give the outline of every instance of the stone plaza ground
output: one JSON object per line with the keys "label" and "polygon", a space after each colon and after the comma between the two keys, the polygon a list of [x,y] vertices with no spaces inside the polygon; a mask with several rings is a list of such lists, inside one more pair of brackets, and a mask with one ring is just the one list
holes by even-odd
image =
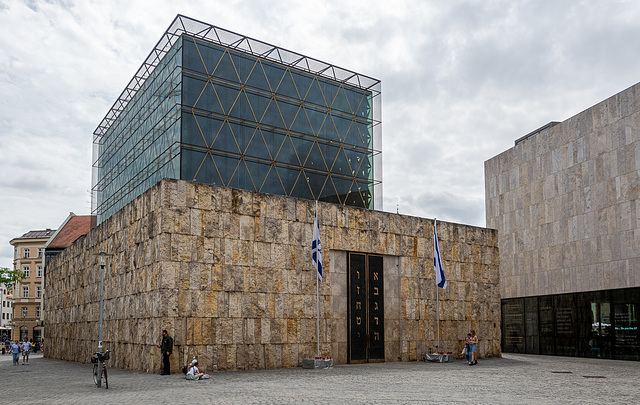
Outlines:
{"label": "stone plaza ground", "polygon": [[468,403],[499,404],[529,403],[533,404],[638,403],[640,391],[640,368],[638,362],[526,355],[504,354],[503,358],[481,359],[478,365],[469,367],[462,359],[449,363],[401,362],[337,366],[328,370],[308,370],[300,368],[250,371],[214,372],[210,380],[186,381],[180,372],[167,376],[114,369],[109,369],[109,389],[96,389],[91,376],[92,365],[43,358],[42,353],[31,355],[29,364],[13,366],[9,354],[0,356],[0,378],[4,403],[17,404],[173,404],[183,403],[258,404],[338,403],[361,404]]}

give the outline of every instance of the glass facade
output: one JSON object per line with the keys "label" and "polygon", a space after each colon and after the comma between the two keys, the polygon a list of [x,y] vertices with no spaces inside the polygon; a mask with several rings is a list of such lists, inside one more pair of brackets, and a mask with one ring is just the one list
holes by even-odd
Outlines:
{"label": "glass facade", "polygon": [[94,134],[93,211],[101,222],[165,177],[288,196],[325,201],[371,209],[381,206],[381,145],[379,81],[184,17],[178,16]]}
{"label": "glass facade", "polygon": [[133,98],[120,113],[103,135],[99,136],[94,143],[94,149],[98,149],[98,160],[93,164],[98,166],[97,180],[94,175],[93,191],[97,193],[97,207],[93,208],[100,222],[112,215],[163,178],[180,178],[180,132],[181,63],[182,59],[180,47],[173,47],[161,61]]}
{"label": "glass facade", "polygon": [[640,360],[640,334],[638,328],[638,312],[640,308],[640,287],[627,289],[576,293],[547,296],[506,299],[502,300],[502,352],[588,357],[630,360]]}

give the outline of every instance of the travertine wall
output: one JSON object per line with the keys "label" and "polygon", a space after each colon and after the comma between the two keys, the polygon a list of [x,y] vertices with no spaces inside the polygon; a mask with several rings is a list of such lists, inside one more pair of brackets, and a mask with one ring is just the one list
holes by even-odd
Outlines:
{"label": "travertine wall", "polygon": [[502,298],[520,297],[640,286],[640,210],[636,203],[640,194],[640,83],[573,117],[531,137],[485,163],[486,206],[487,226],[499,230],[501,285]]}
{"label": "travertine wall", "polygon": [[[155,372],[160,369],[161,357],[157,345],[162,329],[167,329],[176,342],[172,363],[173,371],[196,355],[204,370],[255,369],[300,366],[303,358],[316,356],[315,334],[316,284],[310,249],[315,202],[167,179],[166,178],[48,263],[45,315],[46,323],[46,356],[86,363],[97,346],[100,274],[95,253],[102,251],[114,254],[107,266],[105,280],[104,346],[114,352],[111,363],[117,367]],[[436,291],[433,268],[433,220],[424,219],[319,202],[320,230],[326,275],[320,286],[321,317],[320,327],[321,355],[332,356],[337,364],[347,362],[347,251],[384,254],[385,361],[414,360],[436,347]],[[477,329],[480,339],[480,356],[500,355],[500,324],[497,234],[492,230],[439,221],[438,232],[449,288],[440,292],[441,350],[459,353],[467,330]]]}

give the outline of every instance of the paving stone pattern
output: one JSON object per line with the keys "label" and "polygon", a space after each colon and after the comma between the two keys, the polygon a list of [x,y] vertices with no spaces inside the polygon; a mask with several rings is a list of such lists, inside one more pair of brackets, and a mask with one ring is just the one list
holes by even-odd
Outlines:
{"label": "paving stone pattern", "polygon": [[211,380],[197,381],[186,381],[180,373],[166,376],[119,369],[109,369],[110,386],[108,390],[95,388],[91,375],[91,365],[44,358],[39,354],[32,355],[28,365],[13,366],[10,355],[0,355],[0,372],[3,398],[10,399],[10,404],[167,404],[182,403],[261,404],[338,403],[361,404],[450,403],[511,404],[553,404],[638,403],[640,369],[637,362],[544,356],[504,354],[502,358],[480,359],[478,365],[470,367],[463,361],[457,360],[451,363],[399,362],[353,365],[340,365],[328,370],[309,370],[298,368],[268,370],[213,372]]}

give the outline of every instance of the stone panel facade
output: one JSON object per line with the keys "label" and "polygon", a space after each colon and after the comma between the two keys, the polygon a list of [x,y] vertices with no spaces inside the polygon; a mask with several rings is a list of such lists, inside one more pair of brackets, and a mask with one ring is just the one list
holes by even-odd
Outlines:
{"label": "stone panel facade", "polygon": [[501,285],[501,298],[507,298],[614,289],[640,286],[640,208],[636,205],[640,194],[640,83],[629,88],[561,123],[546,129],[517,144],[512,148],[485,162],[486,214],[488,227],[499,230]]}
{"label": "stone panel facade", "polygon": [[[116,367],[154,372],[160,370],[161,356],[156,346],[162,329],[167,329],[175,342],[172,370],[196,356],[204,370],[258,369],[301,366],[303,358],[316,356],[316,284],[310,249],[315,203],[311,201],[168,179],[164,179],[48,263],[45,317],[47,326],[46,353],[47,357],[86,362],[97,347],[100,273],[95,254],[101,251],[113,254],[106,266],[103,345],[114,352],[110,363]],[[385,314],[385,361],[412,361],[435,349],[437,339],[435,275],[433,269],[433,220],[325,203],[318,203],[325,272],[324,281],[319,285],[321,355],[333,357],[336,364],[348,362],[348,309],[347,252],[362,252],[383,255]],[[439,221],[438,234],[449,288],[440,291],[441,351],[452,351],[459,355],[466,332],[474,328],[480,336],[479,356],[500,356],[500,307],[497,232],[487,229]]]}

